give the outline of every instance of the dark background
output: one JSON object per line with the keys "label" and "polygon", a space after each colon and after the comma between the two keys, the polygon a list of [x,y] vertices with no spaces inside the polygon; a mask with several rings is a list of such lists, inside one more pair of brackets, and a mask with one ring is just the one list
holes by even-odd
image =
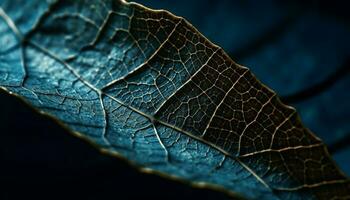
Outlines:
{"label": "dark background", "polygon": [[[153,8],[162,8],[184,17],[215,43],[223,47],[232,58],[239,63],[248,66],[261,81],[276,91],[282,97],[283,101],[296,107],[305,125],[313,131],[328,145],[333,157],[344,172],[350,176],[350,41],[349,6],[343,1],[223,1],[188,0],[176,1],[171,0],[151,1],[142,0],[141,3]],[[123,161],[101,154],[88,143],[72,136],[51,120],[35,112],[21,101],[1,91],[0,96],[0,124],[1,128],[0,151],[0,199],[20,199],[24,198],[51,199],[121,199],[150,198],[179,199],[183,198],[218,199],[226,199],[225,195],[210,190],[194,189],[183,184],[167,180],[154,175],[142,174]]]}

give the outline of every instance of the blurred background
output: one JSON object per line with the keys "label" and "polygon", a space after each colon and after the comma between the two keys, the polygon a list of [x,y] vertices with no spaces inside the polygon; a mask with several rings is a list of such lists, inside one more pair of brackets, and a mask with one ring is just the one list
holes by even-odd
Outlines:
{"label": "blurred background", "polygon": [[[213,42],[220,46],[237,62],[250,68],[259,80],[277,92],[284,102],[297,108],[304,124],[326,143],[338,166],[349,176],[350,172],[350,15],[345,1],[270,1],[222,0],[218,1],[208,0],[166,0],[154,1],[138,0],[138,2],[152,8],[169,10],[175,14],[183,17],[193,24],[196,28]],[[69,199],[73,198],[84,199],[119,199],[156,198],[177,199],[181,198],[228,199],[225,195],[210,190],[194,189],[180,183],[163,179],[157,176],[142,174],[123,161],[101,154],[89,144],[72,136],[52,121],[38,114],[19,100],[0,91],[0,124],[1,128],[0,151],[0,180],[2,187],[0,191],[0,199],[18,199],[34,197],[38,199]]]}

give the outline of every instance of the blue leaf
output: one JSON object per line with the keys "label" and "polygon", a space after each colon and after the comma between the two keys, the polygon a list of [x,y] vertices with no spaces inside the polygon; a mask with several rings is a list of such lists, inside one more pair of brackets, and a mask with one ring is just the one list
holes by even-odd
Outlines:
{"label": "blue leaf", "polygon": [[230,193],[252,199],[291,199],[344,197],[348,195],[349,181],[334,165],[323,143],[302,125],[294,109],[281,103],[276,94],[260,83],[248,69],[233,62],[221,48],[211,43],[186,21],[165,11],[153,11],[137,4],[120,1],[67,1],[47,2],[39,1],[23,2],[22,11],[7,0],[0,2],[0,42],[0,84],[2,88],[24,99],[39,111],[54,117],[75,134],[99,145],[103,151],[126,158],[146,170],[187,180],[193,184],[223,188]]}

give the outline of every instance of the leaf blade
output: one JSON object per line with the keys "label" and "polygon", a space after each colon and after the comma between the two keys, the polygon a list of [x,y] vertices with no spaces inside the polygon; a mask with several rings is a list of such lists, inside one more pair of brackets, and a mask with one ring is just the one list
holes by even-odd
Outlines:
{"label": "leaf blade", "polygon": [[[323,144],[308,130],[302,126],[294,109],[283,105],[273,92],[259,82],[247,69],[233,62],[222,49],[211,43],[186,21],[165,11],[153,11],[134,3],[116,2],[96,2],[92,8],[75,2],[66,3],[61,1],[53,4],[25,38],[21,46],[23,52],[22,65],[26,72],[25,77],[19,85],[5,86],[9,90],[23,96],[39,109],[49,113],[65,123],[73,130],[84,134],[109,151],[117,152],[139,164],[160,171],[185,178],[195,182],[205,182],[219,185],[249,198],[295,198],[316,196],[326,198],[336,193],[345,195],[350,182],[334,166]],[[325,171],[319,170],[323,165],[312,165],[320,160],[319,155],[324,166],[331,166]],[[311,165],[306,167],[299,159],[311,159]],[[330,192],[319,189],[326,185]],[[4,78],[4,83],[12,79]],[[249,193],[253,189],[257,194]],[[299,158],[294,160],[288,157]]]}

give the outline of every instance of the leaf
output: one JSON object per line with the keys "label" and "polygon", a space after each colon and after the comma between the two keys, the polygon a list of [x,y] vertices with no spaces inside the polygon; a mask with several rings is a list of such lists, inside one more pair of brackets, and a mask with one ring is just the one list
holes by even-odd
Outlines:
{"label": "leaf", "polygon": [[0,84],[2,88],[22,98],[41,112],[53,117],[76,134],[100,146],[103,151],[126,158],[146,170],[186,180],[198,185],[221,187],[236,195],[254,199],[324,199],[349,197],[350,182],[335,166],[322,142],[302,125],[294,109],[282,104],[276,94],[258,81],[248,69],[233,62],[221,48],[211,43],[183,18],[177,17],[163,10],[155,11],[134,3],[119,1],[22,1],[20,9],[10,1],[2,0],[0,12]]}

